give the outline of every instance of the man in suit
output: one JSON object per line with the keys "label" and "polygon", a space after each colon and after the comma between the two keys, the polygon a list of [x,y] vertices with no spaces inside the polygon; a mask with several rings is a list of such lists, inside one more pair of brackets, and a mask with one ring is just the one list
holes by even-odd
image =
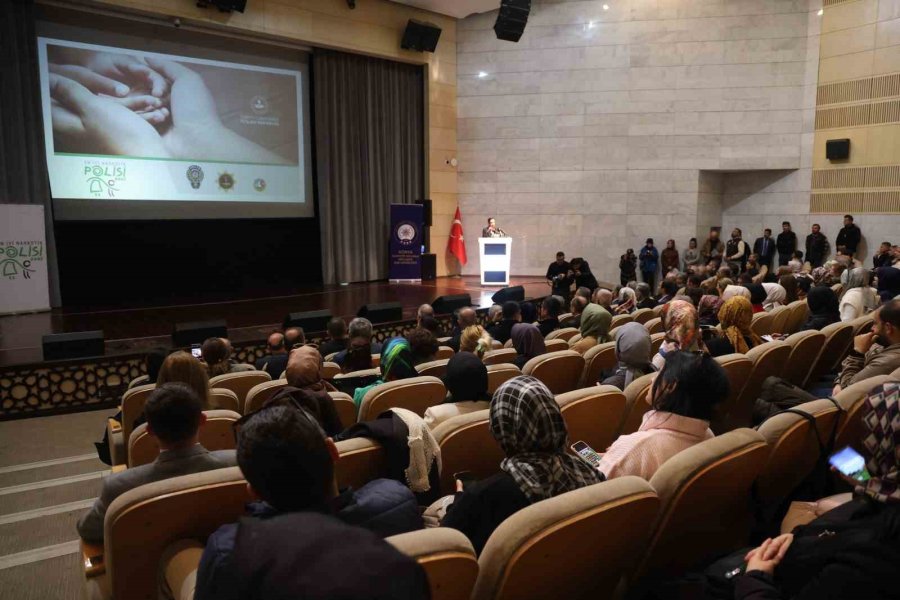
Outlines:
{"label": "man in suit", "polygon": [[496,225],[496,220],[492,217],[488,217],[488,226],[482,229],[482,237],[493,238],[506,237],[505,232]]}
{"label": "man in suit", "polygon": [[285,369],[288,361],[288,352],[286,348],[284,334],[278,332],[274,332],[267,338],[267,348],[269,355],[256,361],[255,367],[259,370],[267,372],[273,379],[278,379]]}
{"label": "man in suit", "polygon": [[461,336],[463,331],[468,327],[476,324],[477,321],[476,312],[472,307],[463,307],[457,311],[456,318],[456,325],[453,335],[446,345],[452,348],[455,352],[459,352]]}
{"label": "man in suit", "polygon": [[338,317],[334,317],[327,323],[328,340],[323,342],[319,347],[319,351],[323,358],[331,354],[340,352],[346,350],[348,346],[347,331],[347,326],[343,318]]}
{"label": "man in suit", "polygon": [[507,301],[502,306],[502,320],[498,322],[487,330],[493,339],[505,344],[511,337],[511,331],[513,326],[521,321],[521,309],[518,303],[514,301]]}
{"label": "man in suit", "polygon": [[753,252],[758,258],[758,264],[761,266],[766,266],[769,271],[771,271],[776,247],[775,241],[771,238],[772,232],[770,228],[765,228],[763,237],[756,239],[754,243]]}
{"label": "man in suit", "polygon": [[168,383],[158,387],[147,400],[144,411],[147,421],[148,432],[157,442],[160,448],[160,454],[153,463],[130,468],[122,472],[112,474],[104,479],[101,493],[91,509],[77,522],[77,530],[82,539],[91,544],[103,544],[104,520],[107,509],[116,498],[128,491],[139,486],[174,477],[234,466],[236,462],[235,451],[229,450],[210,452],[199,443],[199,430],[207,419],[202,411],[202,401],[190,387],[181,383]]}

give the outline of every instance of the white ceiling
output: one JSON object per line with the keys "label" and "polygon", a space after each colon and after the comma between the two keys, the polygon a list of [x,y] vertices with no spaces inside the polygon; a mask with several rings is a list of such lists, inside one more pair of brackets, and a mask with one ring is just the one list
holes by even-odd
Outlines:
{"label": "white ceiling", "polygon": [[395,2],[458,18],[464,18],[472,14],[488,12],[499,8],[500,0],[392,0]]}

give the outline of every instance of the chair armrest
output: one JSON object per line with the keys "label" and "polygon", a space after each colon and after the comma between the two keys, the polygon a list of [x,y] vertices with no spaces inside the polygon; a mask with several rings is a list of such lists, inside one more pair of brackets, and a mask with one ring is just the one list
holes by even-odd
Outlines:
{"label": "chair armrest", "polygon": [[113,465],[122,464],[126,463],[126,453],[125,442],[122,428],[122,424],[114,419],[110,418],[107,422],[107,435],[111,460]]}
{"label": "chair armrest", "polygon": [[127,469],[127,465],[125,464],[120,464],[112,466],[111,471],[113,473],[119,473],[123,472]]}
{"label": "chair armrest", "polygon": [[84,574],[86,578],[93,578],[105,574],[105,566],[103,554],[104,550],[103,545],[91,544],[81,539],[80,545],[82,556],[82,562],[84,570]]}
{"label": "chair armrest", "polygon": [[190,539],[177,541],[168,547],[163,553],[160,564],[165,584],[168,588],[169,596],[177,600],[193,600],[198,568],[205,546],[196,540]]}
{"label": "chair armrest", "polygon": [[107,423],[107,429],[110,434],[117,433],[121,433],[122,429],[122,424],[117,420],[112,418],[108,418]]}

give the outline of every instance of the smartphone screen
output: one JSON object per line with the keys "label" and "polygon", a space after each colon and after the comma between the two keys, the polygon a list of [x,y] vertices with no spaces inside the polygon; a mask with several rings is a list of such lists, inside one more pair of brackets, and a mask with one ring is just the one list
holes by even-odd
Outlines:
{"label": "smartphone screen", "polygon": [[201,350],[201,346],[198,344],[193,344],[191,350],[192,355],[196,358],[201,358],[202,355]]}
{"label": "smartphone screen", "polygon": [[865,463],[865,458],[849,446],[838,451],[829,458],[829,463],[841,473],[860,482],[867,482],[871,477],[866,468]]}
{"label": "smartphone screen", "polygon": [[596,468],[600,465],[601,456],[583,441],[578,441],[571,445],[572,450],[578,454],[583,459],[594,467]]}

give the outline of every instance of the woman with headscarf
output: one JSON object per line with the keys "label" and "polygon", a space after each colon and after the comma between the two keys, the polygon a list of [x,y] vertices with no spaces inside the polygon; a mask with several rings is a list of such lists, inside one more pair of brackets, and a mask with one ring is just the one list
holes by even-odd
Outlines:
{"label": "woman with headscarf", "polygon": [[851,321],[866,314],[877,307],[879,303],[875,291],[869,285],[869,271],[862,267],[851,270],[839,303],[841,318],[843,322]]}
{"label": "woman with headscarf", "polygon": [[778,282],[785,290],[786,297],[785,298],[784,304],[789,304],[798,300],[797,287],[797,279],[792,275],[784,275],[778,278]]}
{"label": "woman with headscarf", "polygon": [[882,303],[887,302],[900,296],[900,269],[891,266],[881,267],[876,270],[877,281],[877,291],[879,298]]}
{"label": "woman with headscarf", "polygon": [[829,286],[817,286],[812,288],[807,296],[808,314],[808,318],[798,331],[814,330],[819,331],[828,325],[841,321],[838,299],[834,291]]}
{"label": "woman with headscarf", "polygon": [[666,331],[665,340],[651,362],[657,370],[663,369],[666,357],[669,353],[681,350],[688,351],[701,351],[704,347],[700,330],[697,310],[690,301],[674,300],[665,305],[662,316]]}
{"label": "woman with headscarf", "polygon": [[760,284],[750,284],[745,286],[750,291],[750,300],[753,313],[765,312],[765,310],[763,305],[766,299],[767,295],[766,289]]}
{"label": "woman with headscarf", "polygon": [[708,341],[706,345],[711,355],[715,357],[733,353],[745,354],[751,348],[763,343],[762,339],[751,330],[753,311],[750,301],[743,297],[738,296],[732,298],[725,302],[719,312],[719,319],[723,334],[719,337]]}
{"label": "woman with headscarf", "polygon": [[394,337],[383,346],[380,361],[381,378],[369,385],[355,390],[353,398],[358,410],[366,394],[370,390],[386,382],[414,377],[418,375],[414,365],[413,357],[408,340],[402,337]]}
{"label": "woman with headscarf", "polygon": [[642,324],[631,322],[617,328],[614,334],[616,341],[615,351],[618,364],[614,374],[602,381],[602,385],[612,385],[622,390],[635,379],[655,370],[651,362],[651,339],[648,331]]}
{"label": "woman with headscarf", "polygon": [[739,296],[743,297],[750,301],[751,297],[751,292],[747,287],[738,285],[728,284],[721,293],[721,297],[724,302],[734,297]]}
{"label": "woman with headscarf", "polygon": [[291,351],[285,373],[288,385],[276,392],[264,405],[286,405],[304,409],[310,413],[322,427],[328,436],[335,436],[344,429],[329,392],[337,389],[322,378],[323,358],[316,348],[309,346],[301,346]]}
{"label": "woman with headscarf", "polygon": [[484,480],[469,484],[463,492],[461,483],[457,482],[457,495],[440,525],[459,530],[469,538],[479,555],[491,534],[506,519],[530,504],[603,481],[600,473],[584,460],[568,452],[567,429],[559,407],[552,393],[541,381],[529,376],[519,376],[506,382],[494,393],[490,406],[490,431],[506,456],[500,464],[500,472]]}
{"label": "woman with headscarf", "polygon": [[520,323],[513,326],[511,333],[511,339],[513,348],[517,351],[518,355],[513,361],[521,370],[530,359],[540,355],[546,353],[546,349],[544,339],[540,332],[539,328],[532,324]]}
{"label": "woman with headscarf", "polygon": [[572,345],[571,349],[576,351],[583,355],[588,350],[600,343],[604,343],[610,341],[609,330],[611,325],[612,315],[604,308],[596,304],[591,303],[586,306],[582,313],[580,330],[582,337],[579,341]]}
{"label": "woman with headscarf", "polygon": [[455,416],[489,408],[490,397],[488,393],[488,370],[479,357],[472,353],[461,351],[449,359],[444,379],[444,383],[448,393],[444,403],[427,408],[424,415],[425,424],[431,429],[450,418]]}
{"label": "woman with headscarf", "polygon": [[773,309],[786,303],[787,293],[784,287],[777,283],[761,283],[766,293],[766,296],[763,302],[763,307],[765,311],[772,311]]}
{"label": "woman with headscarf", "polygon": [[840,475],[854,490],[852,499],[826,512],[808,524],[794,528],[792,532],[768,540],[745,556],[746,570],[734,580],[734,600],[789,599],[796,600],[834,600],[846,598],[898,598],[897,567],[900,562],[900,413],[900,383],[885,383],[872,391],[864,401],[860,422],[865,432],[859,448],[865,461],[866,481]]}
{"label": "woman with headscarf", "polygon": [[718,296],[706,294],[702,296],[699,302],[698,307],[699,324],[702,326],[708,326],[713,327],[719,324],[718,317],[718,312],[724,301]]}

